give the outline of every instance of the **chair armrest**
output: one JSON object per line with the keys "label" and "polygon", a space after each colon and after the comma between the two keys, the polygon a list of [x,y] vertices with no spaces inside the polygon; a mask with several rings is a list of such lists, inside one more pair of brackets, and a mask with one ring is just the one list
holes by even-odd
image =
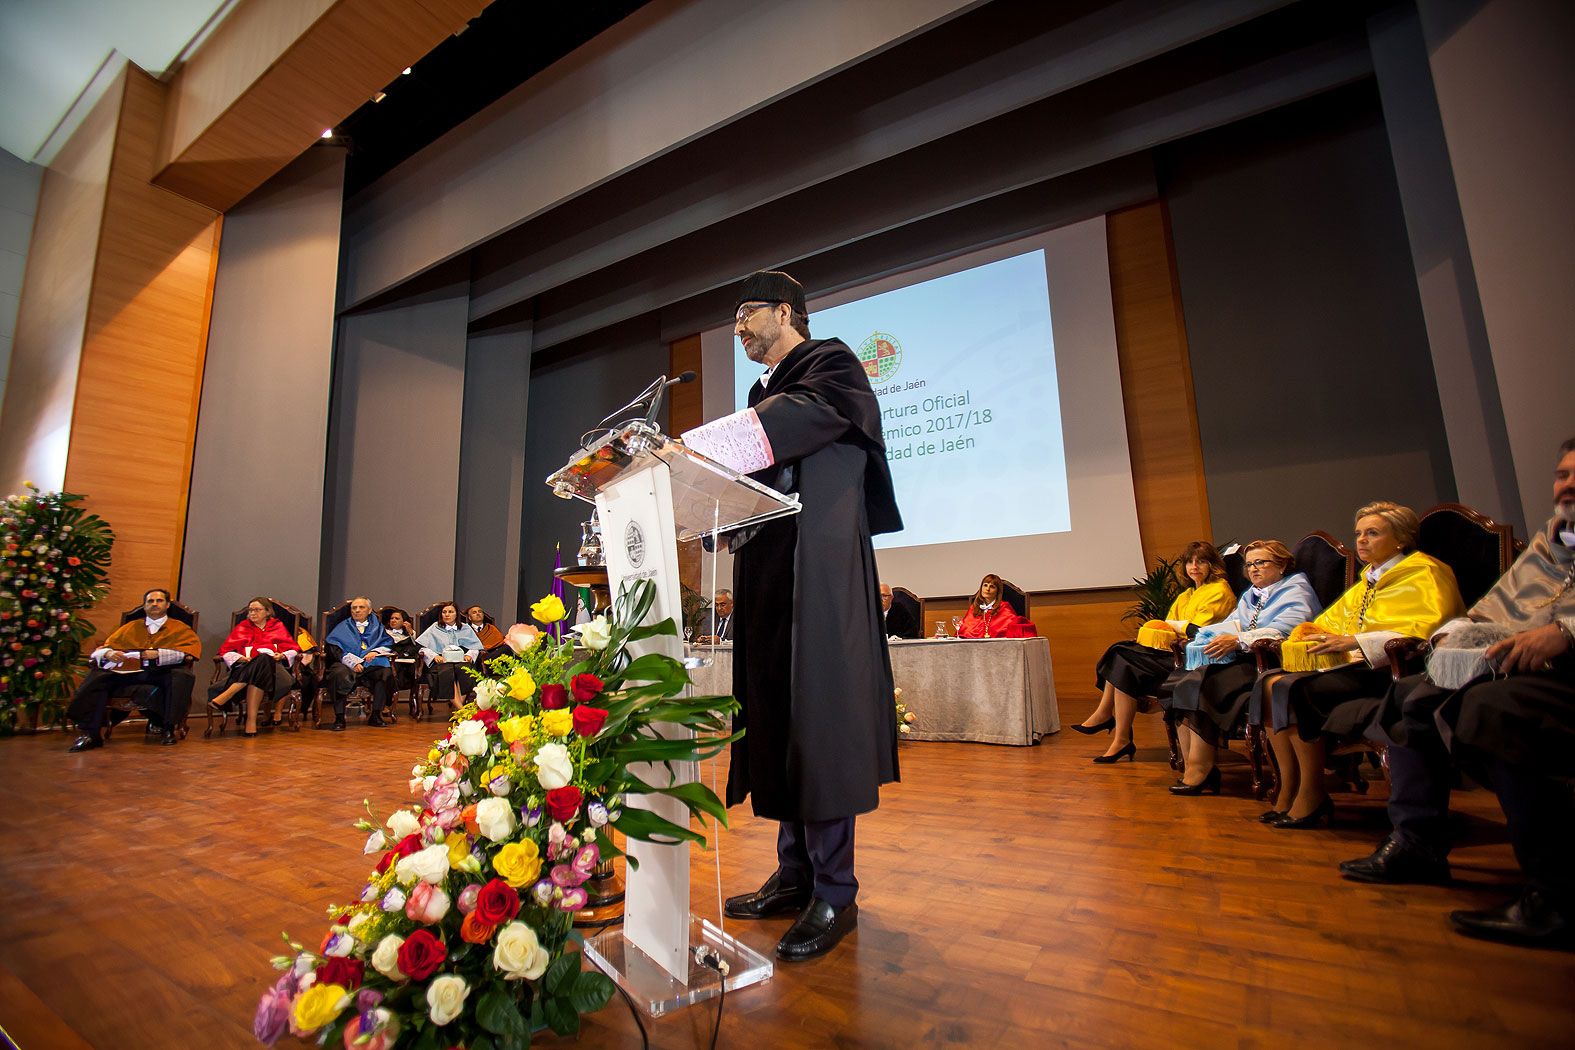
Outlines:
{"label": "chair armrest", "polygon": [[1257,664],[1257,669],[1260,674],[1270,670],[1278,669],[1281,665],[1281,653],[1282,641],[1278,639],[1260,639],[1252,644],[1251,649]]}
{"label": "chair armrest", "polygon": [[1173,658],[1173,667],[1177,670],[1182,670],[1185,666],[1185,657],[1187,640],[1179,637],[1171,644],[1171,651]]}
{"label": "chair armrest", "polygon": [[1410,637],[1392,639],[1385,643],[1384,650],[1389,661],[1392,678],[1396,680],[1411,674],[1419,673],[1424,669],[1423,658],[1428,647],[1426,640]]}

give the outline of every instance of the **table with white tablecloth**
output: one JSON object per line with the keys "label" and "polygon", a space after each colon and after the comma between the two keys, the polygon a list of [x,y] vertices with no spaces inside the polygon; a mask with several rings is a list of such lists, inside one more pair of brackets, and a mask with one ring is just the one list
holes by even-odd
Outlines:
{"label": "table with white tablecloth", "polygon": [[[902,700],[917,717],[907,740],[966,741],[1029,746],[1045,735],[1060,731],[1048,640],[1037,637],[1024,639],[927,639],[890,642],[894,682],[902,691]],[[732,645],[690,647],[692,655],[710,658],[711,664],[690,671],[698,693],[730,693],[732,688]]]}

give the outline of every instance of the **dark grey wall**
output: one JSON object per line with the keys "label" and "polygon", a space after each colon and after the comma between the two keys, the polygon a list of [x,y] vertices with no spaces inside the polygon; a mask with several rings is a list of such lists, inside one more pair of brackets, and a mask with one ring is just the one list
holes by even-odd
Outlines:
{"label": "dark grey wall", "polygon": [[572,563],[579,546],[579,523],[589,518],[593,507],[578,500],[560,500],[542,482],[565,463],[578,446],[582,433],[639,393],[652,379],[669,371],[669,353],[659,336],[658,320],[652,316],[635,319],[537,359],[531,369],[525,452],[524,509],[518,616],[524,620],[529,604],[548,591],[554,562],[554,544],[562,543],[564,564]]}
{"label": "dark grey wall", "polygon": [[216,280],[193,465],[181,578],[181,598],[202,613],[205,651],[213,653],[229,628],[226,615],[259,593],[296,605],[315,618],[318,598],[324,466],[333,344],[335,295],[345,150],[316,146],[226,215]]}
{"label": "dark grey wall", "polygon": [[414,612],[433,601],[453,597],[459,491],[460,431],[463,406],[469,280],[463,272],[434,272],[417,292],[393,304],[343,316],[338,330],[324,519],[325,555],[320,609],[359,593],[369,595],[376,605],[395,604]]}
{"label": "dark grey wall", "polygon": [[1156,155],[1163,195],[1170,210],[1214,530],[1217,539],[1295,538],[1316,527],[1342,537],[1351,530],[1350,511],[1365,501],[1387,497],[1419,508],[1456,497],[1447,445],[1390,153],[1374,84],[1370,80],[1167,147]]}
{"label": "dark grey wall", "polygon": [[507,626],[518,604],[520,541],[525,483],[526,422],[530,381],[531,324],[525,323],[471,336],[467,345],[464,382],[464,412],[461,435],[459,515],[455,575],[456,600],[466,604],[479,604]]}

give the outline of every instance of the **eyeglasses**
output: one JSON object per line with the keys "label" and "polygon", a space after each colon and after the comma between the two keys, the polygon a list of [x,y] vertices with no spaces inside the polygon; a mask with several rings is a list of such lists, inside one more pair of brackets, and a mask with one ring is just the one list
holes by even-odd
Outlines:
{"label": "eyeglasses", "polygon": [[749,317],[760,310],[780,305],[775,302],[756,302],[754,303],[746,303],[740,306],[735,315],[735,323],[740,324],[746,322]]}
{"label": "eyeglasses", "polygon": [[1278,564],[1275,560],[1267,559],[1261,559],[1243,562],[1246,569],[1251,569]]}

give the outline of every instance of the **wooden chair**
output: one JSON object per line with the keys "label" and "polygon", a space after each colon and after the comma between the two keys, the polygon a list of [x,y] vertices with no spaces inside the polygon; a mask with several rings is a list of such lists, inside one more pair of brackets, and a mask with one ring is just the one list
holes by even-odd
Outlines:
{"label": "wooden chair", "polygon": [[[421,678],[420,660],[419,655],[415,656],[414,663],[408,662],[410,658],[396,654],[391,660],[394,676],[391,688],[390,708],[385,717],[392,719],[392,713],[398,691],[402,688],[409,689],[409,704],[411,717],[418,717],[417,694]],[[412,645],[422,629],[408,611],[396,606],[386,605],[377,610],[378,619],[387,629],[392,613],[398,612],[403,616]]]}
{"label": "wooden chair", "polygon": [[[157,687],[138,683],[111,693],[106,713],[104,736],[107,741],[118,722],[141,718],[147,723],[146,730],[150,732],[154,728],[146,713],[151,697]],[[195,611],[173,598],[169,604],[168,616],[186,624],[197,633],[199,617]],[[121,626],[146,616],[140,604],[134,608],[123,612],[118,622]],[[179,724],[175,727],[178,738],[183,739],[187,736],[189,712],[181,712]],[[196,661],[188,658],[180,665],[189,671]]]}
{"label": "wooden chair", "polygon": [[[291,691],[277,701],[265,696],[260,706],[259,717],[265,712],[273,719],[283,718],[286,728],[299,731],[306,689],[301,660],[297,658],[289,667],[294,685]],[[303,630],[310,632],[310,618],[295,606],[268,597],[274,615],[282,623],[293,639]],[[232,713],[239,719],[244,719],[244,692],[231,700],[219,713],[207,706],[207,722],[204,737],[212,736],[217,718],[219,735],[223,736]],[[228,673],[220,655],[213,656],[214,668],[214,681],[220,681]],[[232,613],[231,620],[232,630],[246,616],[246,606]]]}
{"label": "wooden chair", "polygon": [[925,621],[923,600],[906,587],[891,587],[893,600],[893,610],[901,609],[914,625],[917,632],[916,637],[923,637]]}
{"label": "wooden chair", "polygon": [[1031,618],[1030,607],[1030,601],[1028,593],[1013,583],[1001,578],[1000,585],[1002,597],[1011,603],[1013,609],[1025,618]]}

